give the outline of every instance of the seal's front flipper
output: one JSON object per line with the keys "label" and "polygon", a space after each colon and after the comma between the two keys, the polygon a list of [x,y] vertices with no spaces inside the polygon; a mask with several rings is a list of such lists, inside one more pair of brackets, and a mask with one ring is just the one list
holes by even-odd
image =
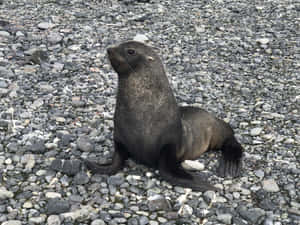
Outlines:
{"label": "seal's front flipper", "polygon": [[219,189],[208,183],[200,180],[200,176],[198,177],[194,174],[187,171],[183,169],[180,163],[176,158],[175,151],[175,149],[168,149],[164,148],[161,153],[158,166],[161,177],[165,180],[173,185],[181,186],[186,188],[190,188],[195,191],[202,191],[213,190],[218,191]]}
{"label": "seal's front flipper", "polygon": [[225,141],[221,149],[222,151],[222,155],[220,159],[219,166],[217,171],[220,177],[226,177],[228,176],[233,177],[237,177],[241,175],[242,167],[242,162],[243,149],[240,143],[239,144],[233,136],[226,141]]}
{"label": "seal's front flipper", "polygon": [[121,146],[121,144],[115,143],[115,151],[112,160],[113,161],[109,164],[99,164],[95,162],[88,160],[85,159],[83,160],[86,166],[92,173],[105,174],[109,174],[109,175],[117,173],[119,170],[123,168],[125,160],[127,159],[127,154]]}

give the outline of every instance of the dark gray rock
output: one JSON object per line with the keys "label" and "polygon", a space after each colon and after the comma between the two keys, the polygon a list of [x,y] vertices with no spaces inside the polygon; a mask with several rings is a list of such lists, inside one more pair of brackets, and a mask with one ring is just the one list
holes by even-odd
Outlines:
{"label": "dark gray rock", "polygon": [[91,141],[89,137],[85,136],[82,136],[78,138],[77,141],[77,145],[80,150],[87,152],[93,151],[94,147],[94,143]]}
{"label": "dark gray rock", "polygon": [[259,208],[257,208],[247,209],[246,207],[242,206],[238,208],[238,210],[239,214],[246,220],[252,224],[259,224],[263,221],[265,213],[265,211]]}
{"label": "dark gray rock", "polygon": [[89,177],[85,172],[81,171],[75,175],[74,179],[74,183],[78,185],[82,185],[88,183],[89,181]]}
{"label": "dark gray rock", "polygon": [[32,152],[35,153],[44,153],[46,149],[45,145],[45,141],[42,139],[36,138],[31,139],[31,143],[28,147],[27,145],[27,150]]}
{"label": "dark gray rock", "polygon": [[46,212],[48,215],[64,213],[69,211],[71,206],[69,202],[67,200],[57,199],[59,198],[55,198],[53,199],[49,199],[46,206]]}
{"label": "dark gray rock", "polygon": [[169,211],[171,209],[171,205],[170,202],[161,195],[155,195],[148,198],[148,206],[150,211],[161,211],[159,210],[165,211]]}
{"label": "dark gray rock", "polygon": [[108,184],[115,186],[119,186],[125,182],[125,180],[124,176],[120,174],[115,174],[117,175],[113,175],[109,177],[108,178]]}
{"label": "dark gray rock", "polygon": [[50,166],[51,169],[55,171],[61,172],[68,175],[75,175],[81,171],[82,163],[80,160],[66,160],[57,159],[53,160]]}

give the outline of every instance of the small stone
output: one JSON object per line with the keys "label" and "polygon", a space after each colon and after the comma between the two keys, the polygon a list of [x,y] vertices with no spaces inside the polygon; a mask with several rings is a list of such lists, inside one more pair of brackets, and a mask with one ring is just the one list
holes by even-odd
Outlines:
{"label": "small stone", "polygon": [[9,85],[7,81],[3,80],[0,80],[0,88],[8,88]]}
{"label": "small stone", "polygon": [[44,223],[46,219],[46,217],[44,216],[40,216],[38,217],[32,217],[29,219],[29,223],[30,222],[34,224],[44,224]]}
{"label": "small stone", "polygon": [[85,172],[81,171],[75,175],[74,179],[74,183],[78,185],[82,185],[88,183],[89,181],[89,177]]}
{"label": "small stone", "polygon": [[178,212],[179,215],[183,217],[190,217],[193,213],[193,208],[191,206],[184,204],[186,205],[181,206]]}
{"label": "small stone", "polygon": [[8,89],[4,88],[0,88],[0,97],[4,97],[8,95],[7,94],[11,91]]}
{"label": "small stone", "polygon": [[10,37],[10,33],[6,31],[0,31],[0,36],[6,37]]}
{"label": "small stone", "polygon": [[188,170],[195,170],[200,171],[204,170],[205,167],[204,164],[197,161],[189,160],[185,160],[182,164],[183,167]]}
{"label": "small stone", "polygon": [[22,163],[26,163],[25,168],[27,171],[31,171],[34,168],[35,164],[35,158],[33,154],[24,154],[26,155],[22,156],[21,161]]}
{"label": "small stone", "polygon": [[275,180],[273,179],[266,179],[268,180],[263,180],[262,183],[262,187],[265,191],[270,192],[278,192],[280,190]]}
{"label": "small stone", "polygon": [[257,127],[258,128],[254,128],[250,131],[250,135],[252,136],[256,136],[260,135],[261,131],[262,133],[263,128]]}
{"label": "small stone", "polygon": [[22,222],[18,220],[9,220],[7,221],[2,223],[1,225],[22,225]]}
{"label": "small stone", "polygon": [[145,216],[141,216],[139,219],[139,224],[141,225],[145,225],[149,223],[149,219]]}
{"label": "small stone", "polygon": [[85,136],[82,136],[78,138],[77,141],[77,145],[80,150],[87,152],[93,151],[94,147],[94,145],[91,141],[89,137]]}
{"label": "small stone", "polygon": [[109,185],[119,186],[124,183],[125,179],[123,175],[121,174],[115,174],[117,175],[113,175],[107,178],[109,179],[107,180]]}
{"label": "small stone", "polygon": [[78,97],[72,97],[72,105],[75,107],[83,107],[85,104],[85,102],[80,99],[82,98]]}
{"label": "small stone", "polygon": [[67,120],[63,117],[55,117],[56,122],[61,123],[65,123],[66,121]]}
{"label": "small stone", "polygon": [[265,214],[265,211],[259,208],[257,208],[247,209],[246,207],[242,206],[240,207],[238,207],[238,211],[241,216],[246,220],[250,222],[250,224],[260,224],[261,221],[260,221]]}
{"label": "small stone", "polygon": [[43,153],[46,149],[45,145],[44,140],[37,138],[33,138],[31,141],[31,145],[27,146],[27,148],[28,150],[33,152],[36,153]]}
{"label": "small stone", "polygon": [[95,219],[97,220],[92,221],[91,225],[105,225],[106,223],[104,221],[100,219]]}
{"label": "small stone", "polygon": [[45,198],[61,198],[62,197],[60,193],[54,192],[46,192],[45,196],[47,197]]}
{"label": "small stone", "polygon": [[52,85],[48,84],[40,84],[39,87],[40,91],[47,93],[50,93],[54,91],[55,89]]}
{"label": "small stone", "polygon": [[60,225],[61,223],[60,217],[57,215],[50,215],[47,220],[47,225]]}
{"label": "small stone", "polygon": [[260,39],[255,39],[257,40],[255,41],[261,45],[265,45],[269,43],[270,41],[270,39],[266,38],[258,38]]}
{"label": "small stone", "polygon": [[225,224],[231,224],[232,219],[232,215],[230,214],[220,214],[217,216],[217,220]]}
{"label": "small stone", "polygon": [[254,171],[254,173],[257,177],[262,178],[264,177],[264,171],[262,170],[258,170]]}
{"label": "small stone", "polygon": [[63,38],[59,33],[55,32],[51,32],[48,36],[48,38],[47,36],[49,42],[53,44],[56,44],[62,41]]}
{"label": "small stone", "polygon": [[9,199],[14,197],[14,193],[10,191],[9,191],[3,186],[1,187],[0,185],[0,200],[2,200]]}
{"label": "small stone", "polygon": [[133,39],[135,41],[146,43],[149,39],[146,35],[141,34],[137,34]]}
{"label": "small stone", "polygon": [[44,30],[53,28],[53,27],[56,25],[48,22],[42,22],[37,25],[39,29],[40,29]]}
{"label": "small stone", "polygon": [[23,204],[23,208],[24,208],[28,209],[33,207],[32,202],[28,201],[27,201]]}
{"label": "small stone", "polygon": [[46,206],[46,210],[47,214],[57,214],[64,213],[68,211],[69,211],[70,207],[71,207],[69,202],[65,200],[63,200],[56,198],[52,198],[54,199],[49,199]]}
{"label": "small stone", "polygon": [[148,206],[150,211],[161,211],[159,210],[167,211],[171,209],[171,206],[168,200],[163,197],[165,196],[159,195],[155,195],[148,198]]}
{"label": "small stone", "polygon": [[216,200],[216,193],[213,191],[206,191],[203,195],[204,200],[208,203],[215,202]]}
{"label": "small stone", "polygon": [[79,160],[66,160],[57,159],[53,160],[50,166],[50,167],[52,170],[61,172],[68,175],[76,175],[81,170],[82,162]]}
{"label": "small stone", "polygon": [[16,37],[24,37],[25,36],[23,32],[19,31],[16,32]]}

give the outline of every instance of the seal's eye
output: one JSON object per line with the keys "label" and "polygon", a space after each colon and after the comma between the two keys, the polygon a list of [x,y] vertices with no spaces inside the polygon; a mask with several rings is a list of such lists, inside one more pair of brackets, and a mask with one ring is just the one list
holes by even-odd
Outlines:
{"label": "seal's eye", "polygon": [[134,55],[135,54],[135,50],[133,49],[128,49],[127,52],[129,55]]}

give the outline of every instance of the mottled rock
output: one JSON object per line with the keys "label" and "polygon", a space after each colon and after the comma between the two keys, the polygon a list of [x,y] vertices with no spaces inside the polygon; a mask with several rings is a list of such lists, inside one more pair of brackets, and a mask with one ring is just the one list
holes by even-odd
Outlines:
{"label": "mottled rock", "polygon": [[57,171],[61,172],[68,175],[73,175],[77,174],[81,170],[82,164],[83,163],[79,160],[66,160],[57,159],[53,160],[50,166],[51,169]]}
{"label": "mottled rock", "polygon": [[77,141],[77,145],[80,150],[87,152],[93,151],[94,147],[94,145],[90,139],[90,138],[86,136],[82,136],[78,138]]}
{"label": "mottled rock", "polygon": [[262,181],[262,187],[265,191],[272,192],[278,192],[280,190],[275,180],[273,179],[266,179]]}
{"label": "mottled rock", "polygon": [[57,215],[50,215],[47,220],[47,225],[60,225],[61,223],[60,217]]}
{"label": "mottled rock", "polygon": [[47,214],[57,214],[64,213],[69,211],[71,206],[69,202],[68,201],[56,198],[51,198],[50,200],[49,198],[46,206],[46,210]]}
{"label": "mottled rock", "polygon": [[185,160],[182,164],[183,167],[188,170],[196,170],[200,171],[204,170],[205,167],[204,164],[197,161],[189,160]]}
{"label": "mottled rock", "polygon": [[262,133],[263,128],[258,127],[256,128],[251,129],[250,134],[252,136],[256,136],[260,135],[261,131]]}
{"label": "mottled rock", "polygon": [[8,190],[3,186],[1,187],[0,185],[0,200],[4,200],[7,199],[12,198],[14,197],[14,193]]}
{"label": "mottled rock", "polygon": [[217,216],[217,220],[225,224],[231,224],[232,220],[232,215],[230,214],[220,214]]}
{"label": "mottled rock", "polygon": [[150,196],[148,199],[148,206],[150,211],[161,211],[159,210],[167,211],[171,209],[171,206],[168,200],[163,197],[165,196],[159,195],[153,195],[155,196]]}

